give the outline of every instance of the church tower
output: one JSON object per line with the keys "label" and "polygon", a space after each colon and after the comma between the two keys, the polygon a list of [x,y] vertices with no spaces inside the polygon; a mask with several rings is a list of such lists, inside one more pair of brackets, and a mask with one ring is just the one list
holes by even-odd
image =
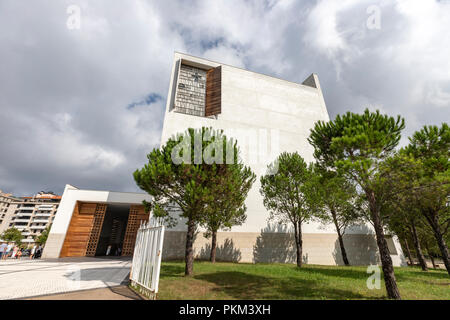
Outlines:
{"label": "church tower", "polygon": [[[306,141],[316,121],[330,121],[318,77],[313,73],[301,83],[296,83],[212,61],[176,52],[174,57],[161,140],[161,146],[174,134],[183,132],[189,128],[211,127],[215,129],[223,129],[226,135],[237,139],[243,160],[258,176],[246,200],[247,212],[247,219],[244,225],[233,227],[231,231],[218,233],[217,259],[247,262],[290,262],[295,260],[295,252],[292,233],[286,227],[268,223],[269,213],[263,205],[263,199],[259,192],[261,175],[266,173],[267,165],[275,160],[281,152],[297,152],[308,162],[313,161],[313,147]],[[337,235],[332,225],[324,226],[316,222],[312,222],[303,227],[304,258],[305,263],[339,265],[340,254],[335,254],[339,247]],[[367,264],[376,262],[376,241],[367,226],[350,229],[347,236],[349,254],[353,264]],[[175,228],[167,230],[164,246],[164,258],[182,258],[184,254],[184,247],[186,224],[180,220]],[[206,258],[209,241],[200,233],[197,237],[194,246],[197,257]],[[393,253],[398,254],[392,256],[394,262],[400,263],[399,255],[400,245],[392,243]]]}

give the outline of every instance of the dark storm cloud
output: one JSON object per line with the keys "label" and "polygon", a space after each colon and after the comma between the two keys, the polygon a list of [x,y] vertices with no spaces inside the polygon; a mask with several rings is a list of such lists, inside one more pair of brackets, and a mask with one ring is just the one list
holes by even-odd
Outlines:
{"label": "dark storm cloud", "polygon": [[[450,38],[450,3],[431,0],[383,1],[286,1],[132,1],[122,2],[100,1],[43,1],[24,2],[3,0],[0,4],[0,189],[22,195],[45,189],[61,192],[66,182],[82,188],[127,191],[137,191],[131,173],[145,162],[147,153],[159,143],[172,60],[174,51],[180,51],[301,83],[312,72],[318,73],[331,118],[348,110],[358,112],[367,107],[394,115],[401,114],[407,119],[405,137],[426,124],[438,124],[449,119],[450,93],[450,63],[448,59]],[[78,5],[81,10],[81,29],[67,29],[68,5]],[[380,29],[369,29],[366,24],[368,17],[367,8],[372,5],[379,9],[381,20]]]}

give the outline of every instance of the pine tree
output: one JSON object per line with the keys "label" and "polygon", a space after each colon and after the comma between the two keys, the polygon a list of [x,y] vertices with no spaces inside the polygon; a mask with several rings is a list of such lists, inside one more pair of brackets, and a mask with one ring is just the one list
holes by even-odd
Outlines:
{"label": "pine tree", "polygon": [[[159,149],[155,149],[147,155],[148,161],[143,168],[134,172],[134,178],[138,186],[153,196],[152,202],[145,203],[147,210],[152,210],[153,216],[162,218],[169,226],[173,226],[176,220],[174,215],[178,214],[186,220],[187,227],[185,255],[185,275],[189,276],[193,274],[193,268],[194,258],[193,245],[197,228],[202,224],[206,223],[209,213],[215,210],[224,210],[217,207],[218,188],[226,185],[232,195],[240,186],[236,186],[236,183],[248,183],[252,174],[248,168],[237,164],[239,152],[236,141],[225,136],[222,131],[204,127],[200,129],[189,129],[185,132],[172,137]],[[245,171],[247,179],[237,179],[236,175],[239,170]]]}
{"label": "pine tree", "polygon": [[440,250],[441,255],[447,270],[450,276],[450,262],[449,253],[445,238],[450,226],[450,208],[449,204],[450,194],[450,127],[444,122],[441,127],[435,126],[427,126],[416,132],[410,139],[410,144],[406,147],[405,151],[415,159],[420,164],[419,169],[415,171],[418,187],[412,191],[416,197],[420,212],[429,224],[433,232]]}
{"label": "pine tree", "polygon": [[276,220],[281,223],[289,224],[293,225],[297,256],[297,266],[301,268],[303,247],[302,234],[302,225],[312,219],[313,213],[311,206],[313,202],[307,195],[313,194],[310,191],[311,186],[309,182],[312,177],[312,169],[297,152],[293,153],[282,153],[273,164],[268,166],[269,173],[260,177],[261,185],[260,192],[264,199],[264,205],[270,212],[269,220]]}
{"label": "pine tree", "polygon": [[382,114],[378,111],[372,112],[366,109],[362,115],[349,112],[342,116],[338,115],[334,121],[325,122],[319,121],[311,131],[309,141],[315,149],[314,156],[320,165],[331,170],[336,170],[358,185],[364,193],[368,203],[371,221],[374,227],[380,256],[386,289],[389,299],[401,299],[397,285],[393,266],[384,233],[380,210],[383,200],[383,195],[379,187],[380,182],[378,174],[379,166],[387,157],[391,156],[401,137],[401,132],[404,128],[404,120],[399,115],[397,119]]}

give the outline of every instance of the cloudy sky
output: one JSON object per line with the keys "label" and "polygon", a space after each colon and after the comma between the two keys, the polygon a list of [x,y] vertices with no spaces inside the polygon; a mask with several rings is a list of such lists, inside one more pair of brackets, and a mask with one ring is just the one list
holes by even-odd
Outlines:
{"label": "cloudy sky", "polygon": [[[41,190],[62,191],[66,182],[82,188],[122,191],[137,191],[131,173],[145,162],[147,153],[159,143],[173,53],[179,51],[301,83],[312,71],[319,75],[330,117],[348,111],[359,112],[366,108],[377,109],[392,115],[403,114],[407,125],[402,143],[407,141],[406,137],[425,124],[439,124],[450,119],[450,1],[424,0],[383,1],[371,0],[264,1],[260,0],[188,1],[112,1],[108,0],[80,1],[0,0],[0,189],[20,195],[31,194]],[[80,26],[74,24],[73,4],[80,9]]]}

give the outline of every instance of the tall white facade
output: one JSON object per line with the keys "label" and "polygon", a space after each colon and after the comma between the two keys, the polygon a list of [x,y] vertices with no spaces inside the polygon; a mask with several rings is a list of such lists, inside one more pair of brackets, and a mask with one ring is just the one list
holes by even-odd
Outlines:
{"label": "tall white facade", "polygon": [[[318,77],[313,73],[301,84],[288,81],[180,53],[175,52],[161,140],[161,146],[173,135],[191,128],[211,127],[215,129],[223,129],[228,136],[235,137],[241,150],[244,162],[258,175],[246,201],[247,211],[247,221],[241,226],[232,227],[231,232],[220,232],[218,256],[223,252],[223,259],[247,262],[270,261],[293,261],[293,252],[290,248],[292,235],[287,228],[268,223],[269,212],[264,207],[262,197],[259,192],[260,184],[259,177],[266,172],[267,164],[271,163],[282,152],[298,152],[308,162],[313,161],[313,147],[306,141],[316,121],[330,121]],[[303,226],[304,240],[304,261],[308,263],[327,264],[340,264],[340,256],[336,233],[332,225],[324,226],[316,221]],[[358,226],[349,231],[346,240],[351,263],[358,264],[374,263],[377,259],[376,246],[371,230],[366,226]],[[186,226],[181,220],[177,227],[167,232],[165,248],[166,257],[182,257],[184,252],[184,231]],[[198,257],[207,257],[208,240],[199,235],[196,240],[195,249]],[[391,244],[394,263],[398,265],[402,263],[402,251],[395,237]],[[211,101],[217,104],[212,107],[213,112],[208,111],[208,90],[215,90],[219,92]],[[214,83],[207,79],[214,70],[218,71]]]}

